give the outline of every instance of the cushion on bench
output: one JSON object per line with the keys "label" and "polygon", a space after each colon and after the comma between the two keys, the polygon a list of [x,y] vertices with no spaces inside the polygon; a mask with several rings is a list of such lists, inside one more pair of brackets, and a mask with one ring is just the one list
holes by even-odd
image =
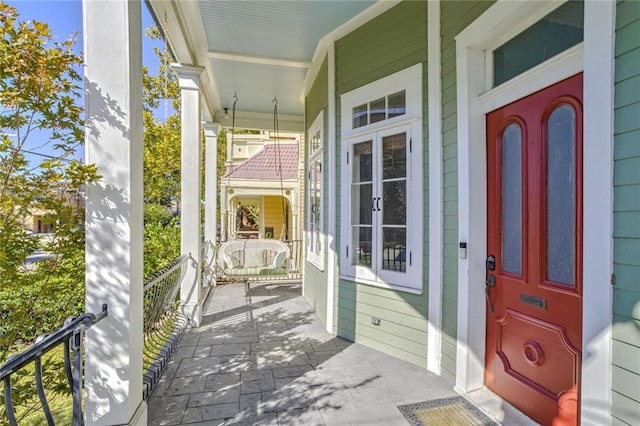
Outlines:
{"label": "cushion on bench", "polygon": [[259,276],[282,275],[286,275],[287,271],[285,267],[238,267],[234,268],[224,269],[225,274],[229,276]]}

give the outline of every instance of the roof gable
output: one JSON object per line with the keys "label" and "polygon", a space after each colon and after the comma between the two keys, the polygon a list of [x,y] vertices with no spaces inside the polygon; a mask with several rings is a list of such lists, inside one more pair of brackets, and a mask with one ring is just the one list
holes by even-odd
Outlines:
{"label": "roof gable", "polygon": [[227,178],[254,179],[272,180],[287,179],[296,179],[298,172],[298,145],[290,144],[276,145],[272,144],[270,145],[265,145],[264,148],[253,156],[234,168],[223,177]]}

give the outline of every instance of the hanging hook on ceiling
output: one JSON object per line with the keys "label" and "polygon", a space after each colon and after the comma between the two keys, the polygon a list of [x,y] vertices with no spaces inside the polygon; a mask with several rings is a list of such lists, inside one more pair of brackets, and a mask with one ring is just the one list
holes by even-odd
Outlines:
{"label": "hanging hook on ceiling", "polygon": [[236,105],[239,99],[236,93],[234,93],[233,99],[234,99],[232,107],[232,111],[235,118]]}
{"label": "hanging hook on ceiling", "polygon": [[[235,133],[235,121],[236,109],[236,105],[239,99],[236,93],[235,92],[233,97],[234,101],[232,107],[232,139],[233,137],[233,133]],[[225,114],[228,110],[227,107],[226,109],[225,107]]]}
{"label": "hanging hook on ceiling", "polygon": [[[234,98],[234,100],[232,108],[234,114],[235,112],[235,108],[239,98],[238,98],[237,94],[234,93],[233,100]],[[223,108],[224,112],[224,117],[225,119],[229,119],[229,107],[225,107]]]}

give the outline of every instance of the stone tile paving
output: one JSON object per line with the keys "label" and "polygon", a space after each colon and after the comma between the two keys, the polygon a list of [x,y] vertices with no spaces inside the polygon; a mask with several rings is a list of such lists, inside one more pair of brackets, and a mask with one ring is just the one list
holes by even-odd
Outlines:
{"label": "stone tile paving", "polygon": [[382,425],[388,426],[408,424],[396,406],[456,395],[451,386],[441,378],[430,373],[425,369],[329,334],[311,307],[301,295],[301,284],[252,284],[250,290],[243,284],[230,284],[218,286],[210,297],[204,311],[203,324],[198,330],[189,331],[164,373],[148,404],[149,425]]}

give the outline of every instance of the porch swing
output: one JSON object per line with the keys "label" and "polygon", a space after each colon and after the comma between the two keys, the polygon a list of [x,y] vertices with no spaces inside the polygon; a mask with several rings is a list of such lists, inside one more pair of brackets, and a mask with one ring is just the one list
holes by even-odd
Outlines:
{"label": "porch swing", "polygon": [[[287,279],[291,268],[291,254],[288,245],[278,239],[234,239],[222,243],[218,252],[218,264],[225,277],[246,282],[273,279]],[[288,240],[288,217],[286,209],[280,152],[278,128],[277,98],[274,98],[274,131],[276,142],[275,163],[280,181],[283,215],[283,225],[280,237]],[[238,98],[235,94],[232,112],[232,145],[235,131],[235,115]]]}

